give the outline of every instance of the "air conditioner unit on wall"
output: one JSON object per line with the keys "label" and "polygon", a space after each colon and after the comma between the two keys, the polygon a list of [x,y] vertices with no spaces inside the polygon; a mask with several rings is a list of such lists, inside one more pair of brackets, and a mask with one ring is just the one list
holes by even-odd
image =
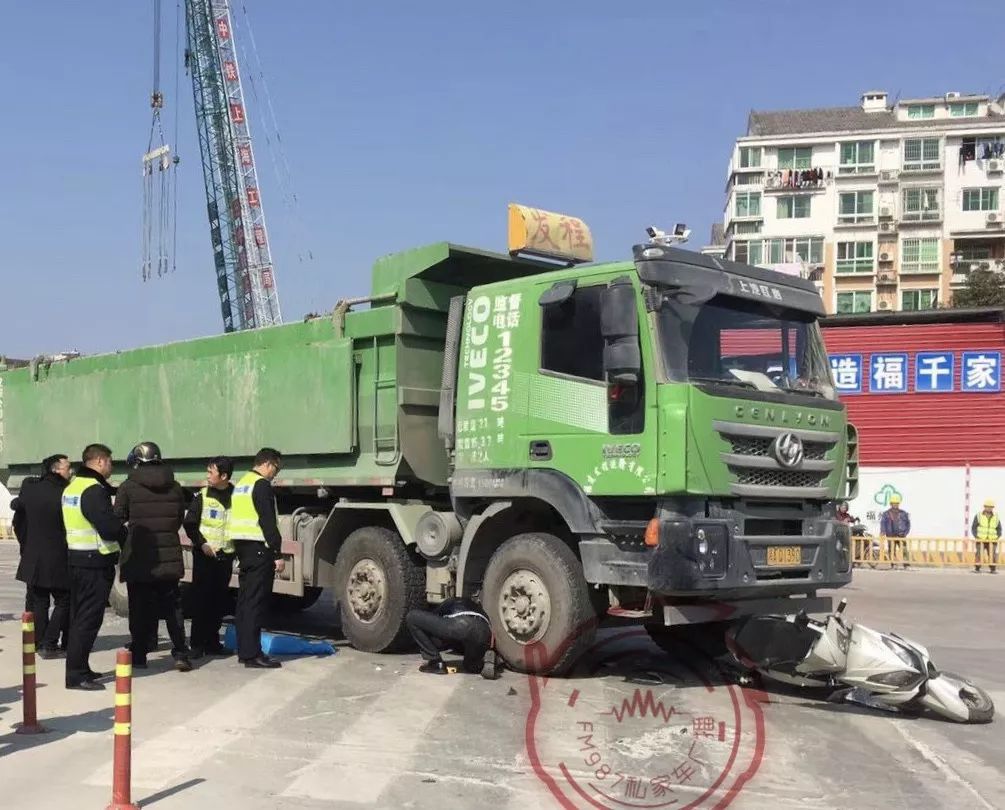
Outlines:
{"label": "air conditioner unit on wall", "polygon": [[887,301],[881,301],[878,305],[878,309],[885,310],[890,309],[890,303]]}
{"label": "air conditioner unit on wall", "polygon": [[989,160],[987,166],[987,173],[1001,173],[1003,170],[1003,161],[999,160]]}
{"label": "air conditioner unit on wall", "polygon": [[893,233],[896,229],[895,223],[891,222],[884,222],[879,224],[879,228],[880,232],[887,233]]}
{"label": "air conditioner unit on wall", "polygon": [[945,99],[957,99],[961,97],[961,93],[957,91],[950,91],[945,94]]}
{"label": "air conditioner unit on wall", "polygon": [[1003,221],[1002,214],[999,212],[989,212],[987,215],[987,223],[990,225],[994,225],[1001,224]]}
{"label": "air conditioner unit on wall", "polygon": [[879,262],[887,262],[892,261],[892,257],[890,253],[886,252],[879,253]]}
{"label": "air conditioner unit on wall", "polygon": [[898,174],[896,170],[885,170],[881,172],[880,179],[884,182],[888,182],[896,180]]}
{"label": "air conditioner unit on wall", "polygon": [[879,209],[879,216],[883,218],[889,218],[893,216],[893,210],[892,206],[886,205],[881,205]]}
{"label": "air conditioner unit on wall", "polygon": [[882,272],[878,274],[878,280],[881,282],[890,283],[894,281],[894,274],[887,272]]}

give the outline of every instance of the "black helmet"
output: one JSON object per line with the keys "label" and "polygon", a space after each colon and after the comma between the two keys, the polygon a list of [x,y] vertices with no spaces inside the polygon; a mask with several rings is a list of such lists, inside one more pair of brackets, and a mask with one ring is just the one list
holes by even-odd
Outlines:
{"label": "black helmet", "polygon": [[131,467],[136,467],[142,464],[157,463],[161,462],[161,451],[157,444],[153,442],[141,442],[134,447],[127,456],[127,465]]}

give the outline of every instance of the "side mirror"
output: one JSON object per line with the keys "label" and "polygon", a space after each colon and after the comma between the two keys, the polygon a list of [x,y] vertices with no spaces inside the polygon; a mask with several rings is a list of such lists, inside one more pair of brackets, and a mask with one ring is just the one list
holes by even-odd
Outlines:
{"label": "side mirror", "polygon": [[608,381],[622,386],[637,386],[641,373],[641,358],[638,339],[639,330],[636,292],[629,278],[625,276],[616,279],[603,291],[601,299],[601,328],[604,341],[604,367]]}

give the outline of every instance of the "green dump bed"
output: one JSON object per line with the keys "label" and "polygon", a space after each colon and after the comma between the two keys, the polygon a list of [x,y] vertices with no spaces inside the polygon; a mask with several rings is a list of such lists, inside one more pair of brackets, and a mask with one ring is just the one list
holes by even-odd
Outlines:
{"label": "green dump bed", "polygon": [[445,329],[450,298],[476,285],[531,272],[525,263],[442,243],[380,259],[373,269],[373,301],[369,308],[282,326],[65,361],[33,363],[32,367],[0,372],[0,473],[14,489],[49,454],[63,452],[76,459],[86,444],[99,441],[114,449],[119,474],[123,457],[139,440],[155,440],[188,485],[203,479],[206,458],[221,454],[233,456],[243,468],[260,446],[277,447],[286,457],[279,484],[300,485],[390,486],[414,478],[435,486],[446,485],[446,453],[436,431]]}

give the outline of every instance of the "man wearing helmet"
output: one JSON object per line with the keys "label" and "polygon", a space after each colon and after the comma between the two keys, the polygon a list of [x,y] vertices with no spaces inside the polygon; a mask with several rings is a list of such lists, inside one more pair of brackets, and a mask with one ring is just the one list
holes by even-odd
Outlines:
{"label": "man wearing helmet", "polygon": [[900,494],[894,492],[889,499],[889,507],[882,515],[880,530],[883,537],[889,538],[889,551],[891,558],[891,567],[895,566],[898,549],[905,569],[909,567],[908,563],[909,553],[903,539],[908,537],[911,527],[909,514],[900,508],[902,500]]}
{"label": "man wearing helmet", "polygon": [[995,513],[995,502],[988,498],[983,505],[983,511],[974,517],[971,528],[973,537],[977,540],[975,552],[975,572],[980,572],[982,555],[988,559],[990,572],[993,574],[997,573],[996,568],[998,552],[998,541],[1001,537],[1002,531],[1001,521]]}
{"label": "man wearing helmet", "polygon": [[131,468],[126,481],[119,487],[115,503],[115,513],[128,523],[128,538],[122,553],[120,574],[128,589],[129,622],[133,667],[146,668],[151,637],[155,637],[159,617],[164,617],[172,644],[172,656],[179,671],[187,672],[192,669],[185,634],[179,584],[184,574],[184,568],[179,533],[185,513],[185,496],[170,467],[163,463],[159,447],[154,442],[141,442],[128,454],[127,464]]}

